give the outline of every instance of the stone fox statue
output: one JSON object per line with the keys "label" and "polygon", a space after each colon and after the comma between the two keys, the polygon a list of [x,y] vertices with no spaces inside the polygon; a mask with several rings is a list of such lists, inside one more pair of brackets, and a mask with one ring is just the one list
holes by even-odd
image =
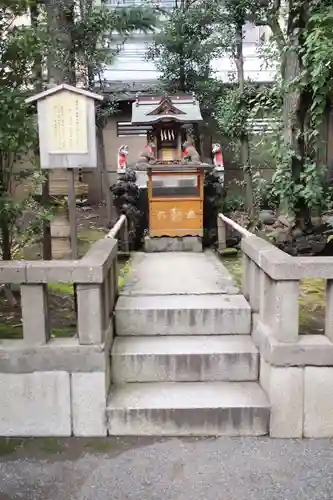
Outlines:
{"label": "stone fox statue", "polygon": [[127,166],[128,146],[129,145],[121,145],[118,151],[117,171],[119,173],[125,173]]}
{"label": "stone fox statue", "polygon": [[216,173],[219,178],[220,182],[223,186],[224,182],[224,162],[223,158],[222,149],[220,143],[216,143],[212,145],[212,148],[214,169],[215,175]]}
{"label": "stone fox statue", "polygon": [[154,149],[154,145],[152,142],[148,142],[144,147],[143,151],[140,154],[139,159],[138,157],[137,164],[145,165],[144,164],[154,163],[155,159]]}
{"label": "stone fox statue", "polygon": [[221,145],[218,143],[216,143],[212,145],[213,161],[214,165],[216,170],[224,170],[224,163]]}
{"label": "stone fox statue", "polygon": [[183,159],[184,163],[191,163],[200,164],[201,162],[200,157],[197,151],[192,143],[188,141],[187,141],[183,143]]}

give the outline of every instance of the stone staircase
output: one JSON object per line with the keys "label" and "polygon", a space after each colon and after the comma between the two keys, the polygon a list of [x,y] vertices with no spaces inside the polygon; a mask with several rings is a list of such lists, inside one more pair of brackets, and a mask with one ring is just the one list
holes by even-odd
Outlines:
{"label": "stone staircase", "polygon": [[[250,336],[251,326],[251,310],[245,298],[234,290],[232,294],[222,293],[206,293],[202,295],[177,294],[153,295],[143,286],[144,296],[133,292],[131,287],[118,299],[115,315],[117,337],[113,344],[111,364],[113,382],[107,407],[107,422],[109,435],[193,436],[226,435],[234,436],[265,435],[268,431],[270,408],[266,397],[258,382],[259,356]],[[232,278],[226,276],[229,287]],[[133,282],[137,287],[137,278]]]}

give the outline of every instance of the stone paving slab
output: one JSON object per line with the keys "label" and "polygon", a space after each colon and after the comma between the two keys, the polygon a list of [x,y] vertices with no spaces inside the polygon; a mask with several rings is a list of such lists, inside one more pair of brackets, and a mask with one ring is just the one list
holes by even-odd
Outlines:
{"label": "stone paving slab", "polygon": [[176,382],[211,381],[254,381],[258,379],[258,352],[252,340],[250,335],[235,335],[217,336],[207,335],[205,336],[177,336],[117,337],[114,342],[112,352],[112,377],[113,383],[136,382]]}
{"label": "stone paving slab", "polygon": [[161,253],[153,253],[149,254],[141,253],[136,253],[132,259],[130,276],[127,282],[121,291],[121,295],[183,295],[190,294],[238,294],[239,290],[231,276],[214,253],[208,251],[201,253],[189,253],[183,252]]}
{"label": "stone paving slab", "polygon": [[120,296],[115,309],[117,334],[121,336],[140,335],[195,335],[214,334],[218,335],[227,334],[249,334],[251,330],[251,309],[245,298],[241,295],[212,294],[196,295],[174,295],[140,295]]}
{"label": "stone paving slab", "polygon": [[113,355],[122,355],[126,356],[133,355],[195,355],[206,354],[210,355],[219,354],[244,354],[246,353],[257,354],[258,351],[253,342],[251,336],[247,335],[213,336],[207,335],[205,336],[191,336],[190,338],[181,336],[147,337],[117,337],[114,342]]}
{"label": "stone paving slab", "polygon": [[24,450],[12,455],[0,456],[0,500],[192,500],[331,500],[333,483],[333,449],[331,440],[274,440],[265,438],[173,439],[153,441],[147,438],[135,439],[109,439],[100,440],[66,440],[65,451],[28,453]]}
{"label": "stone paving slab", "polygon": [[262,436],[268,434],[269,415],[270,409],[266,396],[257,382],[176,382],[158,383],[132,383],[116,386],[111,390],[110,401],[107,407],[107,425],[110,435],[117,436],[121,435],[144,436]]}
{"label": "stone paving slab", "polygon": [[134,383],[128,384],[114,388],[110,398],[110,404],[108,408],[113,409],[121,410],[125,407],[130,409],[134,409],[138,411],[143,409],[178,408],[220,408],[224,407],[237,408],[248,407],[252,405],[265,408],[270,407],[264,393],[258,384],[251,382],[236,383],[224,382],[215,382],[203,383],[199,382],[177,383],[166,383],[154,383],[138,384]]}

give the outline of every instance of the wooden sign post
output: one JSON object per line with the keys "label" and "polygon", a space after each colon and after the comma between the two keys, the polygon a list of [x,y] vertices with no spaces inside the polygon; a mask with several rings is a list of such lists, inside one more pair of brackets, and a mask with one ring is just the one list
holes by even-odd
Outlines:
{"label": "wooden sign post", "polygon": [[103,96],[65,84],[60,84],[25,100],[29,103],[37,102],[40,160],[41,169],[66,169],[68,174],[68,206],[70,225],[70,236],[72,259],[78,259],[78,252],[76,222],[76,205],[74,169],[93,169],[97,167],[96,133],[95,118],[95,100],[103,100]]}

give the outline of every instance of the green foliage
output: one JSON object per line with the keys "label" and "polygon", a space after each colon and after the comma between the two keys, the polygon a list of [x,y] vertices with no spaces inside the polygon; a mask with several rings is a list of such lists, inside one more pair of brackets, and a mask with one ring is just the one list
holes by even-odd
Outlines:
{"label": "green foliage", "polygon": [[[76,71],[90,84],[89,79],[96,76],[100,76],[106,65],[110,64],[115,55],[119,52],[119,47],[136,29],[146,33],[153,30],[156,24],[156,14],[154,10],[148,6],[118,9],[111,9],[103,6],[99,7],[88,5],[81,13],[80,17],[74,19],[73,29],[71,30],[71,34],[75,55]],[[115,41],[115,32],[117,35],[117,44]]]}
{"label": "green foliage", "polygon": [[[10,88],[8,87],[0,87],[0,151],[2,156],[6,156],[5,160],[9,168],[11,168],[14,160],[21,158],[26,152],[26,147],[35,148],[37,139],[36,130],[36,124],[34,119],[29,112],[29,108],[24,101],[25,95],[18,90]],[[4,187],[2,180],[0,189]],[[3,176],[7,173],[3,171]]]}
{"label": "green foliage", "polygon": [[36,33],[32,27],[26,26],[15,26],[14,21],[20,16],[26,13],[27,9],[31,2],[27,0],[19,0],[15,2],[8,0],[2,0],[0,4],[0,30],[1,34],[0,45],[0,87],[15,88],[25,87],[31,83],[32,69],[34,62],[36,56],[40,54],[41,48],[41,40],[38,33]]}
{"label": "green foliage", "polygon": [[314,7],[308,19],[307,26],[304,38],[304,43],[299,50],[302,68],[303,71],[299,83],[301,88],[312,93],[310,112],[311,127],[307,130],[307,141],[315,140],[318,136],[327,104],[327,99],[331,97],[333,87],[333,5],[326,6],[324,2],[317,1],[312,2]]}
{"label": "green foliage", "polygon": [[231,196],[226,199],[223,206],[223,213],[227,213],[225,214],[231,213],[237,211],[244,211],[245,208],[244,203],[244,197],[240,195],[234,195],[236,196]]}
{"label": "green foliage", "polygon": [[0,256],[5,259],[10,259],[14,250],[16,254],[38,233],[41,219],[34,215],[30,217],[28,221],[22,221],[23,216],[28,212],[32,214],[39,213],[37,209],[37,202],[29,195],[21,199],[12,198],[16,187],[20,182],[30,180],[35,186],[40,181],[39,177],[32,168],[24,169],[20,164],[24,159],[28,162],[27,151],[33,151],[37,146],[36,123],[24,101],[26,95],[24,91],[31,81],[34,58],[40,49],[41,45],[37,34],[27,27],[12,27],[17,15],[22,15],[28,2],[20,2],[12,9],[10,2],[3,2],[0,11],[0,28],[5,35],[0,40],[0,195]]}
{"label": "green foliage", "polygon": [[247,19],[249,3],[247,0],[243,0],[236,2],[230,0],[226,0],[223,4],[220,13],[220,33],[217,37],[219,41],[221,53],[232,57],[236,68],[236,76],[234,86],[227,91],[218,103],[215,115],[219,124],[220,131],[230,139],[239,144],[240,162],[243,170],[245,189],[245,206],[252,218],[254,206],[253,199],[252,172],[250,152],[249,129],[249,123],[250,103],[253,98],[253,90],[249,82],[246,82],[244,72],[243,41],[243,30]]}
{"label": "green foliage", "polygon": [[[0,179],[0,250],[2,258],[10,259],[14,253],[18,255],[22,247],[32,242],[40,233],[43,222],[51,217],[47,210],[42,208],[34,194],[36,188],[40,187],[43,177],[33,159],[28,157],[28,153],[38,149],[35,118],[24,102],[27,93],[32,87],[41,88],[43,69],[48,66],[49,77],[58,82],[65,80],[74,83],[77,76],[89,86],[95,86],[95,80],[118,50],[115,41],[114,33],[120,34],[120,40],[124,41],[136,29],[146,32],[152,30],[156,22],[156,16],[153,10],[148,7],[112,10],[103,7],[95,8],[90,0],[80,2],[80,14],[74,8],[74,2],[66,0],[40,2],[36,0],[5,0],[0,3]],[[103,125],[108,116],[115,111],[115,103],[110,99],[97,108],[97,125]],[[32,186],[32,193],[20,198],[15,197],[15,188],[22,181]],[[33,18],[32,26],[16,25],[17,16],[29,15],[29,8]],[[23,168],[23,161],[31,163],[30,168]]]}
{"label": "green foliage", "polygon": [[[281,55],[283,63],[280,68],[282,72],[275,88],[276,93],[280,93],[284,102],[280,114],[282,126],[277,132],[273,150],[278,166],[273,178],[274,192],[284,206],[295,213],[298,220],[312,209],[323,209],[329,201],[330,193],[325,181],[327,166],[323,165],[317,153],[326,145],[320,143],[320,136],[327,109],[327,104],[333,92],[333,7],[331,2],[316,0],[308,2],[298,0],[289,11],[287,22],[287,30]],[[282,110],[289,109],[288,113]]]}
{"label": "green foliage", "polygon": [[153,43],[149,50],[148,58],[153,59],[161,75],[161,85],[170,92],[194,92],[200,101],[204,115],[212,112],[216,97],[221,90],[221,82],[215,79],[211,67],[211,61],[218,53],[218,48],[216,33],[217,29],[216,22],[218,18],[218,1],[199,0],[191,3],[181,0],[174,9],[166,14],[160,30],[155,33]]}
{"label": "green foliage", "polygon": [[253,116],[253,111],[258,93],[258,86],[252,83],[247,81],[244,86],[244,90],[242,91],[239,86],[232,86],[226,89],[222,96],[217,101],[215,115],[220,131],[226,138],[233,140],[239,140],[251,134],[251,128],[249,119]]}
{"label": "green foliage", "polygon": [[273,182],[263,178],[259,170],[253,174],[253,182],[254,202],[258,210],[268,209],[273,210],[277,209],[279,204],[279,198],[275,191]]}

